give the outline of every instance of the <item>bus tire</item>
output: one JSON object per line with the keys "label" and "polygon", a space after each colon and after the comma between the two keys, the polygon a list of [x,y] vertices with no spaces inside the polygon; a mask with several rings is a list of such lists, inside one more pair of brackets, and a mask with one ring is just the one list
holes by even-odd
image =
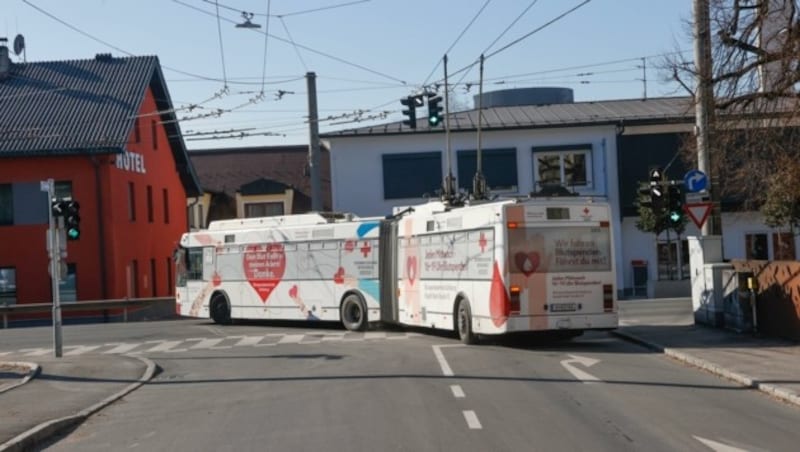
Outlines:
{"label": "bus tire", "polygon": [[226,325],[231,324],[231,311],[230,306],[225,296],[218,292],[217,294],[213,295],[210,304],[210,316],[215,323],[222,325]]}
{"label": "bus tire", "polygon": [[456,310],[456,331],[461,342],[468,345],[473,345],[478,343],[478,336],[473,332],[472,325],[471,308],[468,300],[462,298],[458,302]]}
{"label": "bus tire", "polygon": [[368,319],[366,305],[362,297],[355,293],[349,293],[343,300],[340,307],[340,316],[341,322],[346,329],[352,331],[363,331],[367,330],[368,324]]}

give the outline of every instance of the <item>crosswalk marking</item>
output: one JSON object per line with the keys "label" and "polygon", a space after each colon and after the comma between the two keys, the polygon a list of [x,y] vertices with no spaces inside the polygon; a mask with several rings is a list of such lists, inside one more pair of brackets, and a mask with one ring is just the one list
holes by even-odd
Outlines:
{"label": "crosswalk marking", "polygon": [[[215,350],[230,349],[236,347],[268,347],[288,344],[307,345],[334,342],[350,342],[385,339],[390,340],[406,339],[420,334],[413,333],[369,332],[362,333],[344,332],[304,332],[304,334],[269,333],[258,336],[235,335],[220,337],[199,337],[176,340],[152,340],[137,342],[113,342],[96,345],[70,345],[64,346],[64,356],[79,356],[87,353],[114,354],[122,354],[131,353],[136,354],[161,352],[170,354],[210,349]],[[53,352],[53,348],[25,348],[15,351],[0,351],[0,357],[20,355],[29,357],[44,356]]]}

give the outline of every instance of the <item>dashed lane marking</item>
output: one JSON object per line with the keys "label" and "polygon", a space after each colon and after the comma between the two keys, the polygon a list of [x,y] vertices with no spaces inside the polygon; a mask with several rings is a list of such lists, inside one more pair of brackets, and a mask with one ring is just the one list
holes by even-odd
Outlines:
{"label": "dashed lane marking", "polygon": [[475,412],[471,410],[464,410],[463,414],[468,426],[471,429],[482,429],[482,426]]}
{"label": "dashed lane marking", "polygon": [[460,386],[461,385],[451,385],[450,387],[453,394],[455,398],[465,398],[465,394],[463,390]]}

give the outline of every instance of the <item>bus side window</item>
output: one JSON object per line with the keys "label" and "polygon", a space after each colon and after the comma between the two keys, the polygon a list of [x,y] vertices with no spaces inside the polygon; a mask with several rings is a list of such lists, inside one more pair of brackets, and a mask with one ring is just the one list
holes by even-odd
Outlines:
{"label": "bus side window", "polygon": [[203,276],[203,248],[189,248],[188,250],[186,263],[187,271],[187,280],[202,280]]}

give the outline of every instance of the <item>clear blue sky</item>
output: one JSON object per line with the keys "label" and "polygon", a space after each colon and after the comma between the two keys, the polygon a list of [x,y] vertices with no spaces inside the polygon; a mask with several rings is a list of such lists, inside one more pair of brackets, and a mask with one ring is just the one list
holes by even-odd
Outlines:
{"label": "clear blue sky", "polygon": [[[399,99],[444,76],[440,62],[447,49],[451,75],[475,62],[483,51],[486,55],[484,92],[517,87],[558,86],[573,88],[576,101],[639,98],[643,96],[641,57],[647,57],[647,96],[684,95],[674,83],[665,82],[657,69],[661,54],[692,48],[686,24],[691,18],[691,0],[593,0],[507,49],[502,48],[581,4],[583,0],[423,0],[219,0],[219,22],[215,0],[3,0],[0,34],[12,38],[21,32],[26,38],[26,58],[29,62],[91,58],[97,53],[158,55],[175,108],[201,103],[201,108],[177,112],[189,149],[308,143],[306,72],[316,72],[321,133],[365,125],[401,120]],[[449,82],[462,82],[453,89],[459,106],[471,108],[477,85],[466,91],[466,83],[478,82],[478,67],[452,75]],[[253,136],[244,138],[194,141],[194,132],[232,131],[252,134],[275,133],[281,136]],[[233,26],[242,21],[241,10],[254,13],[253,22],[262,24],[259,33]],[[361,122],[346,122],[358,110],[364,110]],[[219,109],[227,110],[218,117],[195,118]],[[38,8],[98,40],[94,40],[47,15]],[[208,101],[224,89],[226,79],[229,93]],[[368,119],[386,111],[385,119]]]}

